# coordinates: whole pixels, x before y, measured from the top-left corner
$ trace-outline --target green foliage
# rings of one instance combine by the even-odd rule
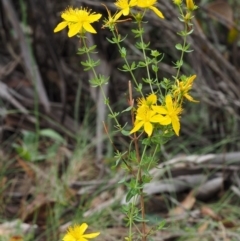
[[[63,137],[52,129],[44,129],[40,130],[39,135],[37,133],[29,131],[24,131],[23,134],[23,139],[21,144],[13,143],[13,147],[16,151],[20,157],[27,161],[35,162],[40,161],[53,157],[56,153],[61,144],[62,145],[66,143]],[[40,153],[39,148],[39,141],[42,140],[46,140],[49,139],[54,142],[48,146],[46,149],[46,153],[44,154]]]

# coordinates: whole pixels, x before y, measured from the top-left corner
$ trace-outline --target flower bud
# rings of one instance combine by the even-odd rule
[[[191,11],[195,10],[195,5],[193,1],[194,0],[186,0],[187,9]]]

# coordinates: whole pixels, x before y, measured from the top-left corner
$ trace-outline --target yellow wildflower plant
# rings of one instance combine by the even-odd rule
[[[137,5],[137,0],[117,0],[115,4],[120,11],[119,12],[116,16],[117,19],[122,15],[126,16],[129,15],[130,11],[131,8]]]
[[[97,14],[94,12],[85,8],[77,8],[73,9],[71,6],[64,11],[62,12],[61,17],[65,20],[60,23],[57,26],[54,30],[54,32],[57,32],[62,30],[66,27],[68,27],[69,28],[68,37],[72,37],[78,34],[82,34],[86,32],[95,33],[96,33],[96,30],[92,27],[92,23],[97,21],[101,18],[102,14]]]
[[[65,241],[88,241],[88,239],[91,239],[96,237],[101,233],[99,232],[87,234],[84,234],[88,226],[86,223],[84,223],[80,225],[76,225],[74,226],[69,228],[66,235],[64,236],[62,240]]]
[[[200,102],[194,99],[188,92],[192,89],[193,81],[195,80],[196,76],[197,75],[193,75],[189,77],[182,81],[177,80],[177,86],[174,86],[174,96],[178,101],[180,98],[181,102],[183,97],[184,97],[191,102]]]
[[[179,116],[181,114],[182,110],[183,109],[176,104],[178,103],[173,102],[171,95],[168,94],[165,98],[165,106],[154,106],[152,107],[155,112],[162,115],[165,115],[165,124],[163,122],[159,122],[159,124],[164,125],[173,124],[172,125],[173,129],[176,135],[179,136],[180,127],[180,123]]]
[[[138,0],[137,3],[137,7],[147,9],[151,9],[158,17],[163,18],[164,18],[164,17],[161,11],[157,9],[154,5],[156,4],[157,0]]]

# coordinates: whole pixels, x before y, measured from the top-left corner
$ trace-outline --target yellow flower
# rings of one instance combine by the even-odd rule
[[[77,9],[79,8],[74,9],[70,6],[69,8],[62,12],[61,17],[65,20],[60,23],[57,26],[54,30],[54,32],[56,32],[60,31],[66,27],[68,26],[69,30],[68,35],[68,37],[71,37],[80,33],[80,34],[85,32],[96,33],[95,29],[92,27],[91,23],[92,23],[99,20],[100,19],[102,15],[101,14],[91,13],[91,10],[88,10],[84,8]]]
[[[180,126],[179,116],[182,111],[182,108],[172,101],[172,99],[171,95],[167,95],[165,98],[165,106],[154,106],[152,107],[155,112],[160,114],[165,115],[165,123],[162,123],[158,122],[162,125],[165,125],[172,124],[173,129],[177,136],[179,136]]]
[[[137,2],[137,6],[140,8],[148,8],[152,10],[158,17],[163,18],[164,18],[164,17],[161,11],[157,9],[154,5],[156,4],[157,0],[138,0]]]
[[[84,223],[80,225],[76,225],[74,226],[69,228],[67,234],[63,237],[63,241],[88,241],[88,239],[91,239],[96,237],[100,234],[99,232],[95,233],[85,234],[84,233],[88,227],[89,226],[85,223]]]
[[[193,97],[188,93],[192,88],[193,81],[195,80],[196,76],[197,75],[194,75],[187,78],[183,81],[181,81],[177,80],[177,86],[175,87],[174,96],[177,99],[184,97],[188,100],[192,102],[200,102],[198,101],[193,99]]]
[[[195,10],[197,7],[194,3],[193,0],[186,0],[186,5],[188,10],[191,11]]]
[[[136,6],[137,4],[137,0],[117,0],[115,4],[120,11],[116,16],[117,19],[122,15],[126,16],[129,15],[130,11],[130,8]]]
[[[163,116],[159,114],[158,114],[153,110],[153,106],[156,106],[157,101],[157,97],[155,94],[151,94],[145,99],[144,97],[139,99],[137,104],[138,106],[136,113],[136,119],[134,124],[134,128],[130,131],[130,135],[131,134],[139,130],[143,127],[145,132],[151,137],[154,127],[153,123],[158,123],[164,125],[170,124],[171,122]]]
[[[108,19],[104,20],[104,25],[102,26],[103,30],[105,27],[113,28],[116,24],[117,23],[124,22],[129,20],[131,19],[118,20],[118,19],[121,15],[118,14],[120,13],[116,14],[116,13],[112,16],[110,11],[105,4],[101,4],[104,6],[105,6],[106,9],[108,14]]]
[[[157,96],[155,94],[151,94],[145,99],[144,97],[139,99],[138,100],[138,105],[139,107],[143,106],[147,106],[151,108],[151,106],[156,104],[157,100]]]
[[[140,128],[144,127],[144,131],[150,136],[152,135],[153,129],[154,127],[152,123],[165,123],[166,119],[166,118],[161,115],[158,114],[147,106],[140,106],[137,111],[136,118],[136,120],[134,124],[134,128],[130,131],[130,135],[131,134],[138,131]]]

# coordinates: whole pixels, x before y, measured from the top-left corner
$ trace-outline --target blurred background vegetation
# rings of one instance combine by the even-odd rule
[[[112,1],[69,0],[65,1],[29,0],[0,0],[0,117],[1,123],[0,144],[0,240],[14,240],[18,238],[25,240],[58,240],[69,221],[82,222],[86,221],[105,233],[102,240],[123,240],[125,230],[123,217],[119,210],[119,201],[124,195],[124,190],[116,184],[123,176],[120,170],[111,168],[114,163],[114,151],[106,135],[102,123],[103,119],[110,131],[114,129],[109,118],[102,98],[97,89],[90,88],[88,80],[91,76],[80,66],[81,58],[76,53],[81,44],[77,38],[68,38],[65,30],[54,35],[53,30],[60,21],[61,12],[68,6],[86,6],[108,17],[103,3],[114,13],[115,7]],[[201,240],[214,240],[213,236],[220,235],[219,240],[240,240],[240,217],[236,207],[239,205],[240,189],[240,156],[238,152],[240,147],[240,44],[239,40],[240,20],[240,3],[236,0],[196,0],[195,4],[199,6],[193,22],[194,33],[187,39],[194,51],[184,57],[182,73],[188,76],[193,74],[197,75],[192,94],[200,103],[187,105],[181,119],[181,134],[162,147],[162,151],[159,155],[159,163],[167,162],[175,157],[191,157],[180,165],[173,168],[169,165],[164,166],[166,175],[158,176],[158,180],[166,181],[176,177],[192,175],[195,181],[200,174],[204,174],[205,181],[221,177],[220,186],[211,191],[207,190],[208,195],[191,202],[194,195],[191,191],[201,184],[179,190],[151,193],[149,200],[149,225],[166,218],[168,229],[156,236],[156,240],[200,240],[198,236],[202,229]],[[182,42],[181,37],[176,34],[184,28],[178,17],[178,12],[171,0],[158,0],[158,6],[164,14],[165,20],[159,20],[151,11],[147,15],[145,41],[151,42],[151,48],[160,51],[164,57],[160,65],[159,79],[170,78],[175,72],[173,65],[180,57],[175,45]],[[101,21],[94,26],[99,34],[88,36],[88,43],[98,45],[98,57],[102,64],[97,71],[110,76],[109,83],[104,88],[115,111],[120,111],[128,107],[128,82],[132,78],[119,70],[123,64],[117,49],[106,41],[106,37],[110,37],[109,31],[101,29]],[[125,45],[128,51],[130,62],[140,60],[143,55],[134,46],[135,41],[131,32],[130,22],[126,21],[118,25],[118,31],[123,36],[128,35]],[[181,206],[184,200],[191,203],[189,210],[201,210],[198,218],[191,215],[178,221],[169,217],[169,210]],[[121,151],[128,147],[128,140],[111,132],[114,143]],[[205,157],[209,154],[218,154],[217,161],[206,165],[195,161],[194,157]],[[123,125],[129,121],[129,116],[122,114],[120,120]],[[16,228],[6,232],[6,222]],[[32,233],[22,227],[23,223],[30,226]],[[136,75],[140,78],[146,73],[139,71]],[[210,201],[208,208],[201,202]],[[148,85],[143,92],[149,93]],[[219,233],[226,233],[225,239]]]

